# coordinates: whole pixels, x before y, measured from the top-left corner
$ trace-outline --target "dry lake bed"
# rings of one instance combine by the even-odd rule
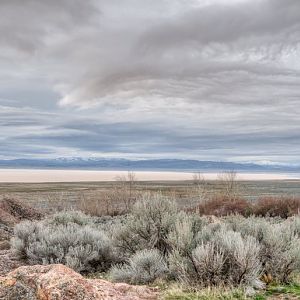
[[[100,199],[110,190],[118,185],[116,177],[122,175],[127,175],[127,171],[95,171],[73,170],[31,170],[9,169],[0,169],[0,197],[11,197],[27,201],[34,206],[40,208],[50,205],[54,207],[54,203],[70,203],[74,208],[83,199]],[[295,174],[242,173],[244,174],[238,174],[241,195],[247,198],[252,199],[263,196],[300,196],[300,177]],[[175,196],[183,206],[192,201],[191,195],[195,187],[192,178],[193,173],[187,172],[135,172],[137,180],[134,185],[134,189],[140,192],[161,192],[167,195]],[[213,179],[217,179],[217,173],[203,173],[207,181],[207,189],[212,192],[217,191],[220,187],[219,182]]]
[[[0,169],[0,182],[5,183],[30,183],[61,182],[88,182],[111,181],[116,180],[117,176],[126,175],[127,171],[106,171],[84,170],[49,170],[27,169]],[[155,171],[151,172],[147,171],[135,171],[137,181],[173,181],[192,180],[193,172],[171,172]],[[300,174],[290,173],[239,173],[237,179],[240,180],[283,180],[300,179]],[[202,173],[205,179],[209,180],[213,180],[217,179],[218,173]]]

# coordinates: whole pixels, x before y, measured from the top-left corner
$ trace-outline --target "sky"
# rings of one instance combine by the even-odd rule
[[[300,0],[51,0],[0,0],[0,159],[74,157],[107,157],[139,159],[146,158],[174,158],[242,162],[300,164]]]

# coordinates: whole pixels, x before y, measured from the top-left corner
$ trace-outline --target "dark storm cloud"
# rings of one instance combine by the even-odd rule
[[[68,156],[93,155],[192,157],[201,159],[300,162],[296,154],[300,152],[299,138],[300,90],[300,1],[296,0],[188,0],[162,0],[144,1],[138,0],[82,1],[72,0],[38,1],[5,0],[0,2],[0,142],[0,156],[23,156],[19,148],[24,148],[24,155]]]

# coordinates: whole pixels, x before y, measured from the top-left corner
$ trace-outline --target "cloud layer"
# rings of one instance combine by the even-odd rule
[[[300,111],[300,2],[296,0],[155,0],[151,1],[131,0],[103,0],[71,1],[5,0],[0,2],[0,125],[0,157],[47,156],[84,156],[97,155],[125,157],[172,157],[243,161],[263,161],[300,163],[300,123],[298,118]]]

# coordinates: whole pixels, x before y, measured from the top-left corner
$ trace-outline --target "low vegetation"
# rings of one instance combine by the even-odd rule
[[[29,264],[49,264],[62,263],[80,272],[106,271],[116,259],[113,246],[110,239],[103,230],[95,228],[91,218],[79,212],[69,212],[65,213],[56,214],[50,218],[40,221],[25,221],[15,226],[15,234],[11,242],[12,246],[17,252],[21,258],[26,258]]]
[[[87,197],[82,193],[79,205],[79,209],[90,215],[95,216],[101,216],[106,215],[115,216],[124,214],[128,213],[132,206],[139,197],[141,193],[135,189],[136,183],[136,176],[134,172],[128,172],[127,175],[119,176],[116,177],[115,185],[108,189],[103,192],[95,198],[91,198]]]
[[[241,197],[236,197],[216,195],[215,196],[208,198],[193,208],[187,210],[197,213],[201,215],[212,215],[220,217],[229,215],[234,214],[238,214],[242,215],[246,217],[251,216],[270,217],[274,217],[287,218],[299,214],[300,210],[300,198],[290,197],[261,197],[254,201],[250,201],[245,199]]]
[[[207,288],[196,291],[188,291],[182,288],[178,287],[169,287],[165,291],[162,299],[167,300],[280,300],[284,299],[289,300],[299,299],[300,295],[300,286],[296,284],[291,284],[289,285],[284,285],[268,286],[267,290],[260,291],[254,294],[250,292],[250,293],[240,288]]]
[[[191,290],[226,286],[242,290],[255,291],[274,284],[290,284],[295,276],[300,270],[300,217],[296,216],[287,219],[255,216],[230,215],[220,218],[201,216],[194,212],[186,212],[179,210],[175,202],[161,195],[146,194],[132,206],[130,213],[125,216],[100,218],[92,217],[80,212],[61,212],[40,221],[28,221],[16,225],[11,247],[18,251],[19,255],[31,264],[39,264],[62,263],[80,272],[105,272],[107,277],[116,282],[126,282],[134,284],[151,284],[163,281],[167,283],[175,282]],[[169,295],[167,299],[179,299]],[[185,299],[206,299],[190,297]]]

